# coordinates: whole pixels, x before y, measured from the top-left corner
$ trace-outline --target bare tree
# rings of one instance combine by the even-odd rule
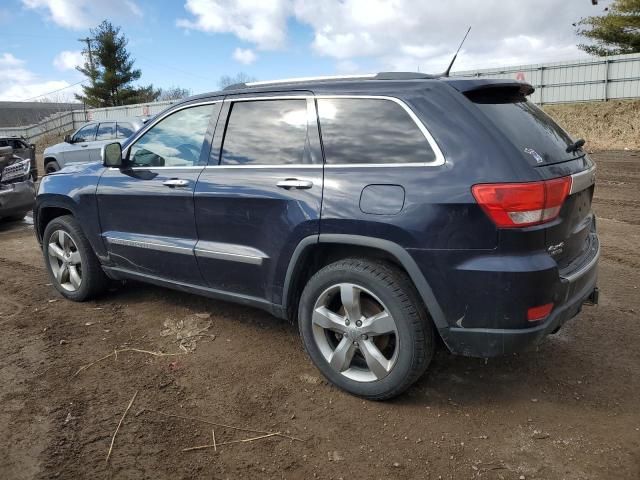
[[[238,84],[256,81],[257,79],[243,72],[240,72],[232,76],[226,75],[221,76],[218,82],[219,88],[224,89],[224,88],[234,84]]]
[[[158,96],[158,101],[162,101],[179,100],[191,96],[191,90],[187,89],[177,86],[172,86],[165,89],[161,88],[159,98]]]

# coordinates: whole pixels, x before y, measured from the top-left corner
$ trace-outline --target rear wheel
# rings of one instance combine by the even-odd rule
[[[361,259],[345,259],[329,265],[318,272],[308,282],[301,297],[299,309],[299,329],[306,349],[313,362],[331,382],[350,393],[370,399],[381,400],[391,398],[401,393],[418,379],[428,366],[434,350],[433,330],[411,282],[404,273],[386,263]]]
[[[50,277],[54,286],[64,297],[76,301],[83,301],[94,297],[100,293],[106,288],[108,280],[101,267],[99,262],[78,223],[72,216],[62,216],[54,219],[47,226],[43,235],[43,254]]]
[[[45,165],[45,173],[48,174],[55,172],[61,169],[57,161],[52,160],[52,161],[47,162]]]

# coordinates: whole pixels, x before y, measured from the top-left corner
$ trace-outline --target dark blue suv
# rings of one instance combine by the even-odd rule
[[[34,217],[37,235],[54,285],[64,297],[80,302],[102,292],[109,279],[132,279],[253,306],[298,323],[304,345],[313,362],[330,381],[353,394],[383,400],[401,393],[425,371],[432,357],[438,336],[452,353],[489,358],[534,345],[578,313],[585,302],[597,302],[596,267],[600,249],[591,207],[596,168],[579,141],[575,141],[526,98],[534,89],[527,84],[504,80],[438,78],[414,73],[385,73],[355,78],[310,79],[236,85],[221,92],[197,96],[168,108],[125,142],[106,145],[102,150],[103,163],[69,167],[41,180]]]

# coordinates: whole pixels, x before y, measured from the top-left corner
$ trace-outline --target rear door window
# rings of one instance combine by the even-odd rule
[[[96,137],[96,141],[101,141],[115,139],[115,123],[111,122],[107,123],[100,123],[99,126]]]
[[[127,138],[131,136],[134,132],[135,131],[131,123],[123,122],[118,122],[117,125],[117,138]]]
[[[436,156],[424,134],[406,110],[395,101],[383,99],[348,98],[320,98],[317,103],[326,164],[383,164],[430,163],[436,161]]]
[[[493,125],[511,141],[525,156],[530,164],[535,166],[565,161],[584,155],[581,150],[570,154],[566,152],[567,147],[573,143],[572,138],[543,111],[516,90],[496,88],[470,92],[466,95],[486,116]]]
[[[220,163],[224,165],[272,165],[309,163],[305,154],[305,147],[308,137],[307,118],[307,99],[288,99],[285,100],[236,101],[232,105],[223,143]]]

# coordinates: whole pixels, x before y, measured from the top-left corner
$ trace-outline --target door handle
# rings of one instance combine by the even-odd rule
[[[312,188],[314,182],[306,180],[301,180],[294,178],[287,178],[289,179],[282,180],[277,182],[277,187],[287,189],[287,190],[292,189],[308,189]]]
[[[168,179],[170,180],[165,180],[162,184],[171,188],[178,187],[184,187],[189,185],[189,181],[188,180],[180,179]]]
[[[86,144],[82,144],[81,147],[84,148],[88,147],[88,145]]]

